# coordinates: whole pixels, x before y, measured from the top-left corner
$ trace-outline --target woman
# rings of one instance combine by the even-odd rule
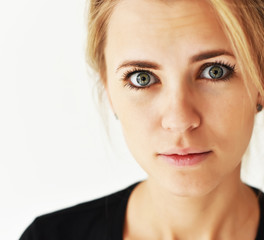
[[[114,113],[120,121],[127,144],[133,156],[148,174],[148,179],[109,196],[37,218],[22,236],[21,240],[66,239],[111,239],[115,240],[160,239],[206,239],[259,240],[264,239],[264,195],[259,190],[252,188],[241,182],[240,177],[241,159],[250,141],[255,115],[262,110],[264,92],[263,87],[264,71],[260,68],[264,63],[263,39],[264,33],[264,3],[260,0],[221,1],[217,0],[180,0],[176,1],[152,0],[91,0],[88,45],[88,53],[92,67],[98,72]]]

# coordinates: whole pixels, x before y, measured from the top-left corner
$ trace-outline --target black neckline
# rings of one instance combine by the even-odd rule
[[[256,195],[258,199],[260,211],[260,217],[258,226],[258,230],[256,238],[256,240],[263,240],[264,238],[264,193],[258,189],[250,186],[250,187],[254,192]]]
[[[115,215],[115,216],[109,226],[110,227],[111,235],[111,239],[114,240],[123,240],[123,232],[125,220],[127,206],[129,198],[131,194],[134,189],[140,182],[135,183],[124,190],[124,195],[123,195],[120,203],[119,208]],[[260,211],[260,217],[258,227],[257,235],[255,239],[256,240],[263,240],[264,238],[264,193],[258,189],[253,187],[249,186],[254,192],[256,195],[258,199]]]

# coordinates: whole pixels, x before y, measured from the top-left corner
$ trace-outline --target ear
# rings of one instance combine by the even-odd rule
[[[260,95],[262,94],[258,93],[257,102],[257,112],[260,112],[261,111],[263,106],[264,106],[264,97]]]
[[[258,91],[257,103],[262,104],[263,106],[264,102],[264,97],[262,96],[261,95]]]

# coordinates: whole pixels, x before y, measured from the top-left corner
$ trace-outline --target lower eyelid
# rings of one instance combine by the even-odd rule
[[[129,82],[127,83],[126,84],[125,82],[124,87],[126,87],[132,90],[143,90],[147,89],[151,87],[151,84],[150,86],[140,87],[134,85]]]

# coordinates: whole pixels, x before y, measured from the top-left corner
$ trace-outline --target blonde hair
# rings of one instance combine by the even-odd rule
[[[264,97],[264,43],[264,2],[261,0],[207,0],[216,13],[222,26],[224,31],[230,42],[239,65],[243,73],[244,81],[247,82],[250,78],[262,96]],[[87,60],[90,65],[99,75],[104,84],[106,80],[106,67],[104,55],[104,51],[107,35],[107,25],[112,12],[115,6],[120,0],[90,0],[90,5],[88,13],[88,28],[87,51]]]
[[[234,53],[243,74],[245,84],[249,80],[251,80],[258,90],[262,97],[264,94],[264,67],[263,69],[264,61],[264,2],[261,0],[208,0],[217,14],[224,30],[233,48]]]
[[[101,80],[106,81],[106,67],[104,54],[104,50],[105,46],[108,22],[111,14],[115,6],[119,0],[90,0],[88,14],[88,34],[87,38],[86,57],[88,63],[94,71],[100,74]]]

